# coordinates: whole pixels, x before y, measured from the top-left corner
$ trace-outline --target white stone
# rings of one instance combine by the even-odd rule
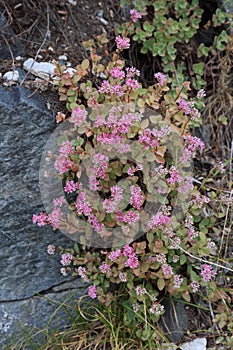
[[[12,81],[17,82],[19,79],[19,74],[17,70],[13,71],[9,71],[7,72],[3,75],[3,79],[7,80],[8,81]]]
[[[198,338],[194,340],[193,341],[184,343],[179,346],[182,350],[206,350],[207,342],[206,338]]]
[[[63,61],[67,61],[67,56],[66,55],[62,55],[58,57],[58,59]]]
[[[74,77],[73,76],[76,71],[74,68],[67,68],[64,73],[67,73],[67,71],[70,75],[70,77]]]
[[[68,0],[68,3],[74,6],[77,5],[77,1],[73,0]]]
[[[47,80],[54,75],[54,71],[56,67],[54,64],[47,62],[38,62],[31,58],[28,58],[23,64],[23,68],[33,74],[43,79]]]
[[[14,59],[16,59],[16,61],[20,61],[24,58],[22,56],[18,56]]]

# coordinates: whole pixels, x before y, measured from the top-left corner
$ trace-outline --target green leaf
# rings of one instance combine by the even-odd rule
[[[180,257],[180,265],[184,265],[186,263],[187,259],[186,255],[182,254]]]
[[[157,282],[158,289],[161,291],[164,289],[165,285],[165,280],[161,278],[159,278]]]
[[[204,63],[196,63],[198,64],[194,64],[193,67],[194,73],[199,75],[201,76],[203,75]]]
[[[152,33],[154,30],[156,28],[147,21],[146,20],[143,24],[143,29],[148,32]]]
[[[81,68],[84,70],[87,70],[89,67],[90,63],[88,59],[84,59],[81,64]]]

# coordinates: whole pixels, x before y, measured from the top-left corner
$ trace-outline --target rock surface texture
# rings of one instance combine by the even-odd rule
[[[31,322],[32,327],[40,324],[43,319],[47,319],[49,313],[54,311],[57,305],[48,306],[45,302],[34,296],[38,293],[56,293],[55,298],[63,301],[62,294],[59,298],[59,292],[54,292],[53,287],[63,283],[69,279],[62,276],[60,270],[59,255],[49,256],[47,252],[48,244],[72,246],[72,242],[58,232],[53,232],[50,227],[40,228],[32,224],[32,213],[39,213],[43,208],[40,197],[38,176],[41,156],[45,144],[55,127],[54,118],[46,108],[40,96],[34,95],[30,98],[31,91],[17,86],[9,90],[0,86],[0,156],[1,160],[0,177],[0,204],[1,218],[0,231],[1,235],[0,256],[1,269],[0,274],[0,348],[4,349],[3,345],[6,340],[6,335],[12,335],[16,330],[16,324],[19,320],[22,326]],[[26,317],[25,311],[28,307],[31,313],[31,317]],[[77,292],[82,285],[79,280]]]

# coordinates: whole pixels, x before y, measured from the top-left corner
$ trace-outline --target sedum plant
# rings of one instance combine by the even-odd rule
[[[93,40],[85,43],[91,57],[85,60],[79,65],[73,75],[64,72],[64,67],[57,67],[57,83],[61,101],[66,101],[67,115],[59,113],[56,120],[61,123],[61,132],[56,134],[54,148],[46,150],[46,171],[42,170],[42,182],[47,182],[50,168],[52,177],[57,177],[62,185],[60,195],[49,192],[50,210],[33,216],[33,222],[40,226],[52,225],[54,231],[58,229],[76,241],[73,249],[60,248],[61,254],[61,273],[65,275],[69,273],[80,276],[84,282],[89,283],[88,293],[91,298],[96,298],[107,306],[117,300],[125,310],[125,324],[129,327],[137,325],[137,336],[144,341],[155,339],[157,335],[153,325],[165,311],[161,301],[166,294],[190,302],[192,295],[204,288],[208,296],[213,294],[217,288],[215,281],[216,269],[219,265],[214,262],[213,244],[208,237],[208,232],[216,223],[215,217],[206,217],[204,209],[211,200],[206,194],[205,189],[199,190],[192,182],[192,161],[196,153],[203,150],[204,144],[200,139],[191,135],[192,128],[198,126],[201,121],[199,110],[203,104],[204,90],[200,90],[195,98],[189,100],[187,96],[190,84],[186,81],[176,91],[175,98],[170,95],[171,84],[163,73],[157,72],[153,84],[147,88],[142,88],[139,71],[135,68],[126,66],[126,62],[120,58],[121,52],[130,48],[130,40],[126,37],[116,36],[116,50],[106,62],[97,52],[99,45],[107,43],[102,35],[96,45]],[[132,20],[138,20],[141,14],[131,10]],[[48,253],[54,255],[55,247],[49,244]]]
[[[143,15],[140,21],[131,21],[120,26],[117,31],[124,36],[128,35],[141,47],[140,52],[145,55],[149,54],[155,57],[154,64],[171,77],[171,87],[174,88],[181,85],[186,80],[190,80],[192,84],[192,88],[197,91],[203,87],[206,83],[204,79],[205,65],[205,60],[209,57],[215,56],[217,52],[222,51],[226,48],[229,37],[224,29],[220,30],[220,34],[215,36],[212,45],[201,43],[199,45],[195,39],[201,24],[203,10],[200,8],[198,0],[194,0],[190,1],[186,0],[158,0],[154,1],[148,0],[134,1],[135,9]],[[210,21],[205,24],[205,31],[212,27],[217,28],[221,28],[222,24],[226,23],[227,14],[218,8]],[[120,5],[124,6],[132,3],[126,0],[122,0]]]

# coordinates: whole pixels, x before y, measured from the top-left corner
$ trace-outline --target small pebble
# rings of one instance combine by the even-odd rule
[[[60,55],[58,58],[58,59],[63,61],[67,61],[67,56],[65,55]]]
[[[3,75],[3,79],[7,80],[8,81],[12,81],[17,82],[19,79],[19,74],[17,70],[13,71],[9,71],[7,72]]]

